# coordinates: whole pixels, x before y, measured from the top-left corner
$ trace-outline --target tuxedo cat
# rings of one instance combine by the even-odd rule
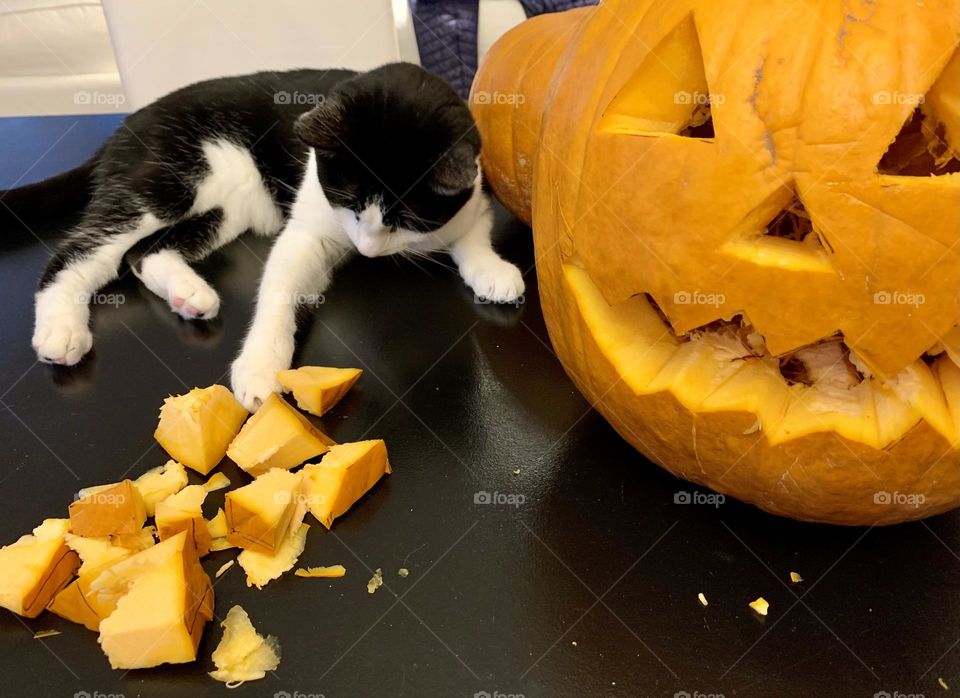
[[[192,321],[216,317],[220,302],[217,292],[189,266],[249,230],[258,235],[278,235],[263,271],[254,318],[232,370],[232,385],[239,402],[252,411],[278,386],[274,375],[291,364],[298,303],[327,289],[336,266],[356,251],[365,256],[449,252],[465,282],[478,295],[495,302],[511,302],[524,292],[520,270],[497,255],[490,242],[492,216],[477,165],[481,140],[466,105],[446,82],[415,65],[397,63],[366,72],[301,70],[208,80],[179,90],[130,115],[90,162],[51,181],[0,194],[0,207],[15,213],[69,187],[70,197],[89,199],[79,223],[55,253],[42,278],[36,300],[34,347],[41,361],[74,365],[92,348],[88,299],[116,276],[125,261],[146,287],[169,303],[171,310]]]

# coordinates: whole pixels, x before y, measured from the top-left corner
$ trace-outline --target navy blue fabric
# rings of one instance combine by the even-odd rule
[[[477,67],[477,41],[480,0],[409,0],[421,62],[424,67],[447,80],[463,98],[467,98]],[[545,13],[561,11],[586,5],[596,4],[596,0],[520,0],[527,17]]]
[[[521,3],[528,18],[536,15],[548,13],[564,11],[570,9],[587,5],[592,5],[596,4],[596,0],[520,0]]]
[[[477,68],[477,44],[479,0],[409,0],[422,66],[444,78],[466,99]]]

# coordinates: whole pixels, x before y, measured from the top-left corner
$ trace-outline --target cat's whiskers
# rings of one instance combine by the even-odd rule
[[[434,264],[446,269],[452,268],[442,260],[437,258],[432,252],[427,252],[411,248],[407,248],[404,252],[410,257],[414,257]]]

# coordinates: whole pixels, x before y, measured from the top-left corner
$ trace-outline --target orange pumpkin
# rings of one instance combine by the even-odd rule
[[[960,502],[960,0],[899,3],[772,0],[605,0],[601,5],[528,20],[504,36],[485,57],[470,100],[485,143],[483,167],[499,199],[533,227],[543,311],[557,353],[574,382],[625,439],[673,473],[787,517],[846,524],[890,523],[942,513]]]

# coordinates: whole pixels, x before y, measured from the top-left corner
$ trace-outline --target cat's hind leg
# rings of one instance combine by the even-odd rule
[[[188,320],[199,319],[210,320],[219,313],[220,299],[216,291],[190,266],[190,262],[200,261],[215,249],[237,236],[224,234],[223,216],[220,209],[213,210],[183,220],[149,238],[139,241],[125,257],[133,272],[149,290],[166,301],[172,310]]]
[[[163,222],[151,213],[120,215],[114,212],[109,218],[87,214],[76,229],[71,232],[55,253],[45,271],[35,298],[35,325],[32,343],[40,361],[66,365],[76,364],[92,348],[92,336],[89,326],[89,306],[98,291],[117,276],[124,254],[135,244],[163,227]]]

